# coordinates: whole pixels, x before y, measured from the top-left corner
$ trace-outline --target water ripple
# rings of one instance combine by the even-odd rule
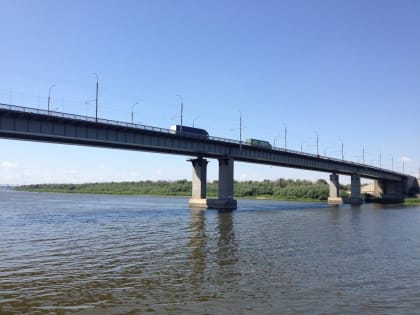
[[[331,208],[319,204],[270,202],[266,201],[240,201],[240,208],[232,213],[188,210],[185,198],[167,198],[14,193],[0,192],[0,314],[205,314],[312,314],[361,314],[415,313],[420,307],[420,283],[418,273],[420,269],[419,233],[420,208],[379,210],[370,206],[354,209],[349,207]]]

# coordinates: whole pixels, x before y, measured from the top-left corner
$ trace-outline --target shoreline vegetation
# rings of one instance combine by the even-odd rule
[[[48,192],[71,193],[94,194],[133,195],[158,196],[191,196],[192,186],[192,182],[184,179],[173,181],[156,181],[122,182],[91,183],[79,184],[38,184],[17,186],[16,190],[20,191],[37,192]],[[329,185],[325,180],[320,179],[315,182],[304,180],[280,179],[273,181],[268,180],[258,181],[234,181],[234,198],[268,199],[298,201],[327,201],[329,192]],[[207,197],[217,197],[218,191],[218,181],[214,181],[207,184]],[[340,193],[345,197],[349,187],[341,185],[340,189]]]
[[[409,205],[420,205],[420,199],[419,197],[415,198],[414,197],[412,198],[405,198],[404,204]]]
[[[72,184],[42,184],[24,185],[15,187],[16,191],[39,192],[68,193],[89,194],[130,195],[155,196],[182,197],[191,197],[192,185],[191,181],[184,179],[173,181],[150,181],[152,180],[133,182],[115,182]],[[327,201],[329,193],[329,185],[325,180],[321,179],[314,182],[306,180],[279,179],[274,181],[267,180],[259,181],[234,181],[234,197],[242,199],[262,199],[292,201]],[[207,184],[207,196],[214,199],[218,194],[218,181],[214,181]],[[340,185],[340,197],[349,197],[350,185]],[[405,198],[404,204],[409,205],[420,205],[420,198]]]

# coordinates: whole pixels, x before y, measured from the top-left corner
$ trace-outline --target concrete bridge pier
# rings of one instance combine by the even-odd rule
[[[234,159],[227,157],[225,158],[219,158],[219,180],[218,195],[218,199],[214,200],[211,200],[210,206],[213,208],[222,209],[237,209],[237,202],[234,198]]]
[[[343,203],[343,199],[339,196],[339,176],[336,174],[334,173],[330,175],[329,194],[328,203],[334,205],[341,204]]]
[[[192,177],[192,199],[201,199],[206,198],[207,180],[207,167],[208,161],[202,157],[198,157],[200,158],[190,160],[192,164],[193,168]]]
[[[355,173],[351,175],[351,197],[346,200],[346,204],[347,203],[354,205],[359,205],[363,203],[363,201],[361,197],[361,185],[360,174],[356,173]]]
[[[192,164],[193,168],[192,177],[192,197],[189,201],[189,206],[195,208],[212,208],[224,210],[232,210],[237,208],[237,201],[233,199],[234,177],[234,160],[231,158],[223,158],[219,159],[219,176],[218,199],[208,199],[206,195],[207,175],[207,167],[208,161],[201,157],[189,160]]]
[[[197,157],[199,158],[189,160],[192,164],[193,169],[192,170],[192,196],[189,202],[190,207],[207,208],[207,198],[206,194],[207,188],[207,168],[208,160],[201,157]]]
[[[392,181],[386,180],[374,180],[374,197],[378,198],[381,202],[388,203],[399,203],[403,202],[404,198],[407,194],[407,186],[405,182]]]

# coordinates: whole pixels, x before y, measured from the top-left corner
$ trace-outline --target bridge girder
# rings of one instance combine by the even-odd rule
[[[175,134],[169,130],[155,127],[131,125],[132,124],[99,119],[97,123],[93,118],[61,113],[47,114],[40,110],[13,106],[9,108],[0,108],[0,137],[18,140],[24,140],[99,147],[172,154],[195,157],[216,158],[230,157],[236,161],[317,171],[347,175],[359,174],[361,177],[379,180],[404,181],[409,180],[411,176],[367,165],[288,150],[284,150],[255,147],[233,140],[223,139],[213,137],[203,138]]]

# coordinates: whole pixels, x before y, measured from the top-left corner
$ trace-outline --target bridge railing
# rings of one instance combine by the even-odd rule
[[[170,134],[174,134],[174,131],[166,128],[164,128],[146,125],[134,123],[124,122],[113,120],[88,116],[67,113],[48,110],[25,107],[15,105],[0,103],[0,108],[19,112],[30,113],[49,116],[62,118],[66,118],[88,122],[100,123],[117,126],[134,128],[139,129],[158,132]],[[205,138],[208,139],[230,143],[238,144],[238,146],[241,142],[236,140],[218,137],[209,136]],[[188,137],[197,138],[203,138],[203,135],[188,134]],[[243,146],[247,143],[242,142]]]
[[[20,106],[8,104],[0,103],[0,109],[5,109],[13,111],[43,115],[71,119],[88,122],[101,123],[109,125],[133,128],[157,132],[169,134],[174,134],[174,131],[169,129],[134,123],[123,122],[119,121],[80,115],[54,111],[50,111],[46,110]],[[368,168],[371,170],[375,170],[400,175],[404,175],[395,171],[391,171],[370,165],[353,162],[354,161],[343,160],[331,157],[323,156],[305,152],[276,147],[272,147],[272,150],[314,158],[318,158],[334,162],[350,164],[362,168]],[[245,146],[250,146],[246,142],[237,140],[211,136],[205,138],[206,139]],[[193,138],[204,138],[200,135],[188,134],[188,137]]]
[[[0,103],[0,108],[16,111],[27,113],[31,113],[50,116],[54,117],[74,119],[83,121],[88,122],[101,123],[118,126],[135,128],[166,133],[170,133],[169,129],[139,124],[118,121],[101,118],[96,118],[94,117],[67,113],[48,110],[38,109],[13,105],[8,104]]]

